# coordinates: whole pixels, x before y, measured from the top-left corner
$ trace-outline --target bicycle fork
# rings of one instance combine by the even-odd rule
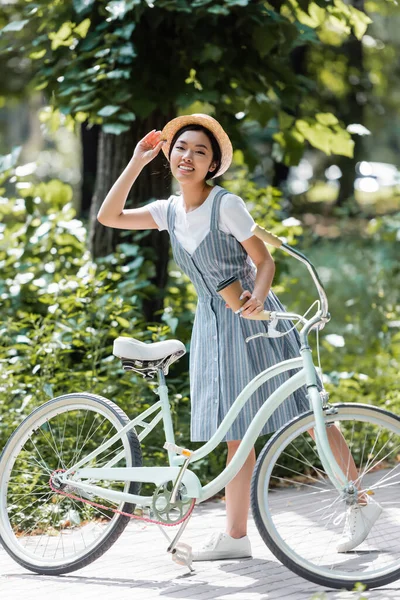
[[[357,489],[353,482],[349,481],[347,476],[343,472],[336,459],[332,451],[328,438],[324,416],[324,412],[320,393],[318,389],[316,372],[314,364],[312,360],[311,349],[307,346],[301,347],[301,353],[303,357],[306,376],[306,383],[310,405],[313,411],[315,419],[315,440],[317,451],[324,469],[331,482],[342,495],[347,495],[349,503],[356,503],[357,493]]]

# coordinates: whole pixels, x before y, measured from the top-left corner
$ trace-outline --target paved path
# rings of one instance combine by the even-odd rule
[[[153,600],[157,598],[199,600],[310,600],[316,593],[318,600],[360,600],[365,598],[377,600],[400,599],[400,581],[386,588],[360,593],[324,589],[300,578],[282,566],[268,550],[260,538],[252,520],[249,533],[252,541],[254,559],[223,561],[212,563],[196,563],[194,574],[190,575],[187,569],[174,563],[166,552],[166,540],[156,526],[134,523],[130,524],[114,546],[102,557],[87,567],[72,574],[59,577],[50,577],[33,574],[18,566],[0,546],[0,600],[64,600],[74,598],[88,600]],[[224,504],[220,502],[208,502],[197,507],[184,535],[183,540],[194,545],[214,530],[224,530]]]

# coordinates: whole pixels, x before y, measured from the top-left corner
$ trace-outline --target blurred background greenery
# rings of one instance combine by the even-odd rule
[[[154,400],[153,387],[134,374],[125,374],[112,352],[112,341],[120,334],[148,341],[179,337],[188,348],[196,302],[194,289],[171,260],[167,233],[111,230],[100,225],[95,218],[104,197],[129,160],[137,140],[175,115],[201,111],[214,115],[230,133],[235,149],[234,164],[220,184],[242,196],[257,221],[294,244],[315,263],[328,292],[332,321],[322,333],[322,365],[332,401],[363,401],[400,411],[399,373],[400,353],[399,247],[400,241],[400,125],[399,6],[393,0],[275,0],[270,2],[241,0],[89,0],[25,2],[18,0],[0,4],[0,222],[0,450],[23,417],[48,398],[72,391],[92,391],[116,401],[131,416]],[[305,311],[316,295],[302,265],[275,251],[277,270],[274,289],[291,310]],[[190,403],[187,356],[172,367],[168,378],[178,443],[189,444]],[[127,201],[132,208],[169,195],[174,188],[162,155],[143,171]],[[144,446],[144,460],[166,461],[158,427]],[[205,482],[224,462],[223,451],[195,465]]]

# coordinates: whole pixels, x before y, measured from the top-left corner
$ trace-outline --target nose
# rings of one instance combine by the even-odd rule
[[[183,159],[186,161],[191,162],[192,160],[191,150],[189,148],[187,148],[183,155]]]

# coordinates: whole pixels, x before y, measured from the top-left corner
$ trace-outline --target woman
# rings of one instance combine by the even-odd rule
[[[300,355],[297,332],[293,331],[279,339],[258,338],[246,344],[244,339],[268,328],[264,322],[245,318],[264,310],[285,310],[270,289],[274,275],[274,263],[264,243],[250,232],[254,222],[242,199],[217,186],[211,187],[206,181],[221,175],[229,168],[233,154],[231,142],[219,123],[208,115],[197,114],[175,118],[161,131],[152,130],[137,144],[131,161],[109,192],[100,209],[98,219],[103,225],[127,229],[156,229],[169,231],[175,261],[193,282],[199,297],[193,329],[190,354],[191,412],[191,441],[206,441],[212,436],[241,390],[258,373],[277,362]],[[227,527],[224,533],[215,534],[201,549],[193,554],[194,560],[206,560],[251,557],[251,548],[247,533],[251,478],[255,462],[254,448],[242,468],[226,488]],[[172,174],[179,183],[180,194],[165,200],[158,200],[138,209],[123,209],[130,189],[144,166],[156,157],[162,148],[169,161]],[[291,374],[285,373],[262,385],[246,404],[225,437],[228,447],[227,463],[232,459],[250,422],[269,394]],[[262,434],[275,430],[295,416],[309,409],[305,389],[301,389],[287,399],[272,416],[264,428]],[[215,290],[220,281],[236,274],[244,287],[243,297],[247,299],[239,316],[229,309]],[[353,509],[351,518],[357,520],[357,539],[346,534],[347,547],[369,533]]]

